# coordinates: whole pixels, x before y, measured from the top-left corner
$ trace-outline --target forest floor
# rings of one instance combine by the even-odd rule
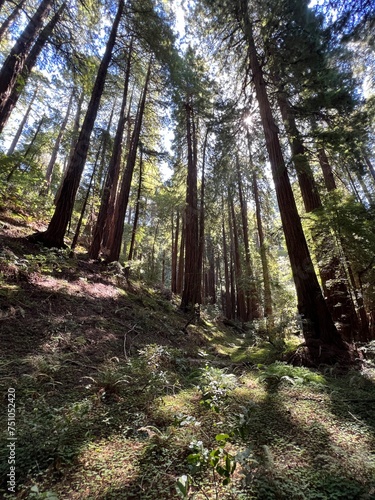
[[[337,367],[322,367],[319,371],[289,366],[283,361],[302,339],[295,336],[273,346],[253,331],[224,325],[214,308],[203,310],[200,320],[181,314],[177,299],[164,290],[126,282],[120,268],[85,260],[83,253],[71,259],[66,251],[45,250],[29,243],[25,237],[37,229],[25,214],[0,213],[0,379],[2,398],[0,465],[1,474],[0,497],[5,498],[94,499],[179,499],[177,491],[189,490],[184,498],[209,499],[344,499],[375,499],[375,364],[368,358],[360,369],[343,372]],[[17,492],[14,496],[7,488],[11,463],[15,459]],[[16,437],[14,451],[8,445],[14,429]],[[10,423],[15,400],[15,429]]]

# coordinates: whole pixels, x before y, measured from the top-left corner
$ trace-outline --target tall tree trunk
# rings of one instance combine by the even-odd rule
[[[7,58],[6,58],[0,71],[0,134],[5,125],[8,115],[5,108],[13,90],[18,83],[18,78],[22,73],[26,59],[32,45],[43,25],[44,20],[47,16],[54,0],[42,0],[37,10],[19,37]]]
[[[282,91],[279,91],[277,96],[278,102],[282,117],[288,137],[292,153],[292,160],[294,164],[298,179],[299,186],[301,191],[302,197],[306,212],[308,213],[314,210],[321,205],[321,202],[318,190],[314,180],[312,171],[306,154],[306,150],[302,141],[301,135],[297,127],[292,108],[285,95]]]
[[[88,202],[94,179],[97,169],[100,154],[104,147],[103,140],[98,149],[95,160],[93,169],[91,174],[90,179],[89,185],[87,190],[82,208],[75,232],[72,242],[71,247],[72,253],[76,247],[78,240],[84,216]]]
[[[345,249],[343,249],[344,258],[346,263],[349,277],[354,293],[355,299],[357,303],[359,315],[361,323],[361,327],[360,338],[357,340],[364,341],[369,341],[370,337],[369,323],[367,315],[363,298],[363,290],[360,288],[358,291],[358,287],[351,264],[345,254]],[[360,278],[359,281],[359,288],[361,285]]]
[[[204,207],[205,199],[205,167],[206,159],[207,143],[209,132],[208,128],[206,131],[203,147],[202,158],[201,189],[200,196],[199,225],[199,233],[198,256],[198,262],[197,267],[200,273],[199,282],[199,290],[197,291],[197,295],[201,300],[204,295],[201,288],[202,286],[202,276],[204,276],[203,262],[203,258],[205,251],[205,205]],[[195,156],[195,161],[197,162],[197,141],[195,129],[193,129],[193,135],[195,142],[194,146]]]
[[[135,241],[138,224],[140,209],[140,204],[142,188],[143,178],[143,149],[141,146],[140,151],[139,179],[137,193],[134,218],[133,223],[130,246],[127,260],[129,264],[126,269],[128,277],[130,270],[130,263],[133,259],[134,253]]]
[[[166,254],[165,250],[163,250],[162,257],[162,269],[161,284],[164,289],[165,286],[165,268]]]
[[[238,309],[237,305],[238,301],[237,302],[238,293],[236,289],[236,281],[235,262],[235,258],[234,239],[233,235],[234,233],[232,221],[232,217],[230,208],[228,199],[228,211],[229,209],[228,218],[229,227],[230,245],[230,292],[231,308],[233,315],[234,320],[238,315]]]
[[[215,255],[214,248],[211,237],[208,237],[207,242],[207,252],[208,266],[208,270],[206,274],[207,279],[206,282],[205,296],[209,298],[209,304],[216,304],[216,298],[215,275]]]
[[[90,142],[90,138],[97,114],[106,78],[108,67],[112,57],[112,53],[116,40],[118,28],[124,9],[124,0],[120,0],[117,12],[106,47],[104,54],[99,67],[91,97],[83,124],[70,162],[65,176],[54,214],[47,229],[44,233],[38,233],[34,236],[34,240],[40,241],[47,246],[60,248],[65,246],[64,241],[64,236],[73,212],[75,197],[77,192],[87,156]]]
[[[181,219],[181,234],[180,245],[178,265],[178,269],[176,286],[176,290],[178,294],[182,294],[184,278],[184,274],[185,248],[185,211],[183,211]]]
[[[374,181],[375,181],[375,169],[368,155],[364,153],[363,152],[363,156],[366,164],[369,170]]]
[[[29,144],[23,156],[26,159],[32,149],[32,148],[41,129],[45,120],[45,116],[43,115],[37,126],[32,139]],[[13,167],[8,175],[6,179],[6,182],[10,182],[14,174],[21,165],[21,162],[17,162]]]
[[[318,151],[318,157],[320,166],[322,171],[325,184],[327,191],[329,192],[336,189],[337,187],[331,166],[325,150],[322,146]]]
[[[311,230],[315,242],[315,254],[317,258],[320,275],[327,305],[334,321],[340,324],[340,333],[348,341],[353,340],[353,334],[359,330],[358,318],[346,282],[345,271],[338,257],[334,254],[335,242],[329,233],[323,240],[319,242],[319,236],[316,228]],[[298,176],[298,180],[306,212],[309,213],[322,207],[321,201],[304,145],[289,103],[282,92],[278,97],[278,101],[287,133],[292,153],[293,162]],[[334,185],[334,178],[327,158],[323,149],[319,154],[321,159],[327,181],[330,188]],[[330,255],[328,264],[321,264],[326,260],[325,255]]]
[[[224,312],[227,319],[232,319],[234,316],[234,312],[232,308],[231,296],[230,279],[230,272],[228,258],[228,249],[226,235],[225,227],[224,208],[224,204],[223,202],[222,221],[222,231],[223,253],[224,268],[225,286],[225,293]]]
[[[242,270],[239,244],[238,231],[233,199],[230,195],[230,206],[232,221],[232,226],[233,230],[232,233],[233,237],[234,261],[234,266],[236,283],[237,297],[237,313],[238,319],[242,322],[246,322],[248,318],[247,314],[245,294],[243,284],[244,279]]]
[[[68,165],[69,165],[73,157],[77,141],[79,136],[80,126],[82,115],[82,107],[84,102],[85,94],[84,90],[82,90],[78,98],[76,112],[74,117],[73,130],[72,129],[70,148],[68,158]]]
[[[176,222],[174,230],[174,237],[172,237],[172,244],[171,265],[172,269],[171,270],[171,290],[173,293],[177,293],[177,270],[178,252],[179,230],[180,219],[179,215],[179,211],[177,208],[176,215]],[[173,227],[173,211],[172,213],[172,229]]]
[[[130,74],[132,51],[132,46],[130,46],[129,51],[125,76],[123,94],[120,112],[116,133],[113,145],[112,155],[109,165],[105,183],[101,198],[101,203],[97,220],[94,231],[94,236],[89,251],[89,257],[94,259],[98,258],[102,243],[105,224],[109,216],[108,212],[111,190],[117,191],[118,182],[122,155],[122,143],[126,120],[126,107]]]
[[[20,73],[19,83],[12,88],[6,101],[1,107],[0,118],[0,123],[4,126],[7,122],[29,78],[31,72],[36,63],[41,52],[51,35],[56,25],[60,19],[66,6],[66,2],[64,2],[42,30],[39,35],[26,58],[22,69]]]
[[[82,114],[82,107],[84,99],[84,92],[82,91],[80,95],[78,100],[77,107],[74,119],[73,128],[71,136],[70,150],[67,158],[65,159],[64,164],[63,172],[60,184],[55,194],[54,200],[54,204],[57,205],[61,192],[65,177],[67,173],[67,168],[69,165],[73,156],[75,147],[79,134],[81,114]]]
[[[34,92],[31,99],[27,109],[21,121],[16,133],[10,146],[7,152],[8,156],[14,153],[16,147],[18,143],[20,137],[22,133],[24,127],[27,121],[29,116],[38,91],[38,87],[37,87]]]
[[[121,189],[118,198],[115,209],[113,231],[110,236],[108,243],[109,253],[107,260],[109,262],[118,261],[120,254],[125,215],[128,203],[133,173],[136,161],[137,150],[139,144],[146,101],[151,72],[152,62],[152,58],[149,63],[143,91],[140,102],[135,125],[132,136],[131,144],[121,185]]]
[[[243,239],[245,248],[246,278],[249,282],[249,284],[246,288],[246,321],[260,318],[260,309],[258,293],[254,284],[254,277],[253,268],[251,260],[250,246],[249,241],[247,210],[246,201],[244,198],[241,177],[240,167],[238,158],[236,158],[237,177],[239,198],[240,203],[242,226]]]
[[[103,177],[106,178],[108,170],[107,166],[106,168],[108,158],[107,157],[107,153],[111,137],[111,131],[113,119],[116,107],[116,97],[113,101],[112,108],[110,114],[105,131],[103,133],[104,138],[103,143],[101,158],[99,165],[97,179],[97,184],[96,188],[94,187],[96,193],[99,193],[100,200],[102,197],[105,185],[103,185]]]
[[[278,136],[278,130],[273,117],[267,93],[262,69],[258,60],[248,8],[248,2],[244,0],[239,0],[240,12],[243,23],[243,29],[248,45],[249,55],[256,95],[259,105],[261,119],[266,141],[266,145],[270,161],[283,228],[298,299],[298,309],[303,321],[303,331],[310,356],[314,360],[334,361],[333,351],[338,348],[338,353],[346,354],[347,348],[336,328],[323,297],[313,265],[291,187]]]
[[[185,236],[185,262],[184,285],[181,303],[181,309],[186,312],[194,310],[195,305],[201,303],[201,262],[199,262],[199,235],[197,195],[197,158],[196,141],[195,120],[192,99],[188,98],[185,104],[186,120],[188,165],[187,182],[186,205]]]
[[[68,105],[65,116],[62,123],[52,151],[52,152],[47,168],[45,178],[46,183],[45,188],[43,191],[43,194],[47,194],[49,192],[52,176],[53,171],[56,161],[61,142],[63,138],[65,131],[70,115],[74,97],[74,89],[69,100]]]
[[[346,172],[349,183],[352,189],[352,192],[355,196],[358,202],[362,204],[363,206],[363,201],[356,186],[353,178],[349,168],[348,168],[347,164],[344,163],[344,172]]]
[[[356,176],[358,181],[365,196],[369,204],[373,203],[374,197],[374,196],[370,191],[362,175],[358,172],[357,171]]]
[[[253,192],[256,209],[256,216],[260,250],[260,254],[261,258],[263,279],[264,291],[264,315],[267,320],[268,326],[272,328],[273,324],[273,308],[272,299],[271,282],[269,269],[265,239],[261,212],[261,208],[257,178],[255,170],[253,172]]]
[[[329,304],[331,300],[331,307],[336,304],[336,314],[340,314],[347,318],[346,323],[348,327],[349,334],[357,336],[360,330],[360,340],[367,339],[369,332],[369,326],[363,300],[362,294],[358,292],[352,269],[349,261],[345,254],[345,250],[342,244],[342,238],[338,235],[338,244],[341,248],[342,256],[334,256],[324,268],[323,272],[326,278],[325,282],[331,283],[330,287],[335,288],[335,283],[338,291],[334,290],[333,296],[330,300],[330,290],[325,285],[323,281],[323,287],[328,299]],[[322,170],[327,191],[332,191],[336,189],[336,186],[331,165],[324,149],[322,147],[319,151],[319,159]],[[342,267],[341,261],[345,261],[347,272],[349,277],[348,282],[351,286],[357,304],[360,321],[360,326],[357,317],[353,314],[348,314],[348,311],[356,309],[343,279],[342,272],[340,275],[340,280],[338,285],[336,284],[338,277],[336,271],[339,266]],[[331,239],[328,235],[329,244],[331,244]],[[319,260],[322,256],[318,256]]]
[[[11,13],[9,15],[4,21],[0,27],[0,40],[1,40],[4,34],[10,25],[15,19],[25,3],[26,3],[26,0],[20,0],[15,6]],[[4,2],[4,0],[0,1],[0,10]]]
[[[120,180],[122,159],[119,168],[119,174],[115,178],[110,190],[107,212],[107,215],[103,231],[102,244],[102,251],[108,255],[110,244],[110,242],[113,235],[113,230],[115,223],[114,216],[115,218],[115,209],[119,193],[119,189],[118,185]],[[131,126],[131,114],[133,95],[133,91],[129,101],[127,117],[126,116],[127,130],[124,152],[126,157],[129,155],[132,141],[132,135],[134,130]],[[128,224],[131,224],[132,214],[132,207],[129,207],[128,212]]]
[[[159,220],[158,220],[155,227],[154,237],[151,252],[150,271],[150,277],[151,281],[155,281],[156,280],[155,271],[155,247],[156,245],[159,228]]]

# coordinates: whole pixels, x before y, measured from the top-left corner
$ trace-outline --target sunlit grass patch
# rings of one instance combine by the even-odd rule
[[[159,407],[159,411],[171,415],[178,413],[189,414],[195,411],[200,400],[201,396],[198,390],[194,387],[195,388],[184,389],[173,395],[167,395],[162,398],[162,403]]]

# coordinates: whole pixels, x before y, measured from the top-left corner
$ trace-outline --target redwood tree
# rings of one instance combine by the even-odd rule
[[[249,63],[252,73],[256,96],[259,104],[260,115],[265,137],[283,228],[298,299],[298,309],[302,319],[303,331],[312,359],[318,360],[320,356],[323,361],[332,361],[335,357],[333,351],[341,352],[344,356],[347,349],[335,326],[323,297],[314,269],[291,187],[278,135],[278,130],[272,113],[263,72],[258,56],[253,33],[253,28],[247,0],[237,0],[236,15],[248,46]],[[326,355],[323,350],[327,350]]]
[[[6,123],[9,113],[4,111],[13,90],[19,82],[18,80],[23,70],[27,56],[35,40],[43,26],[44,21],[48,14],[54,0],[42,0],[38,8],[21,34],[5,60],[0,71],[0,134]]]
[[[110,161],[104,187],[101,198],[101,202],[98,216],[94,231],[93,239],[90,246],[89,253],[89,257],[97,260],[101,247],[105,225],[108,219],[111,215],[108,210],[110,200],[111,192],[116,193],[118,184],[123,149],[122,145],[124,132],[126,121],[126,107],[127,103],[131,64],[132,52],[132,45],[130,45],[127,60],[122,100],[119,118]]]
[[[201,261],[199,255],[199,240],[198,209],[197,178],[197,144],[196,129],[193,98],[189,95],[185,103],[186,122],[187,156],[188,169],[187,176],[186,209],[185,218],[185,258],[184,283],[181,304],[181,309],[186,312],[192,310],[196,304],[201,304]]]
[[[64,2],[41,31],[25,60],[24,64],[19,76],[19,83],[10,90],[9,95],[5,102],[2,104],[0,116],[0,122],[4,126],[7,122],[29,78],[31,72],[36,63],[39,56],[42,50],[51,36],[56,25],[60,20],[67,3]]]
[[[33,234],[33,239],[42,242],[45,246],[61,248],[65,246],[64,241],[64,237],[73,212],[75,198],[87,157],[90,142],[90,138],[97,114],[101,98],[104,88],[106,77],[117,35],[119,25],[124,9],[124,0],[119,0],[118,8],[98,71],[88,107],[82,127],[66,172],[56,205],[56,208],[46,232]]]
[[[118,261],[121,250],[122,237],[124,226],[124,221],[129,199],[131,185],[137,154],[144,115],[147,94],[150,81],[152,64],[152,59],[151,57],[148,67],[143,90],[138,109],[129,152],[119,194],[116,204],[114,216],[114,224],[111,233],[107,242],[107,246],[109,251],[107,261],[109,262]]]

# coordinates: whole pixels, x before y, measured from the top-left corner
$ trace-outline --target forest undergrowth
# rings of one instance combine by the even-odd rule
[[[371,358],[372,345],[362,346],[367,355],[360,368],[343,371],[338,366],[309,369],[287,365],[288,357],[303,337],[281,335],[279,341],[270,343],[260,330],[224,325],[217,311],[204,307],[199,320],[179,311],[179,300],[164,289],[126,281],[120,266],[86,260],[80,253],[71,258],[68,251],[45,250],[24,239],[36,229],[24,215],[3,212],[0,218],[0,338],[1,342],[0,375],[2,393],[1,498],[74,499],[163,499],[184,498],[207,499],[375,499],[375,366]],[[6,480],[9,471],[6,418],[8,388],[15,389],[16,471],[16,494],[8,492]]]

